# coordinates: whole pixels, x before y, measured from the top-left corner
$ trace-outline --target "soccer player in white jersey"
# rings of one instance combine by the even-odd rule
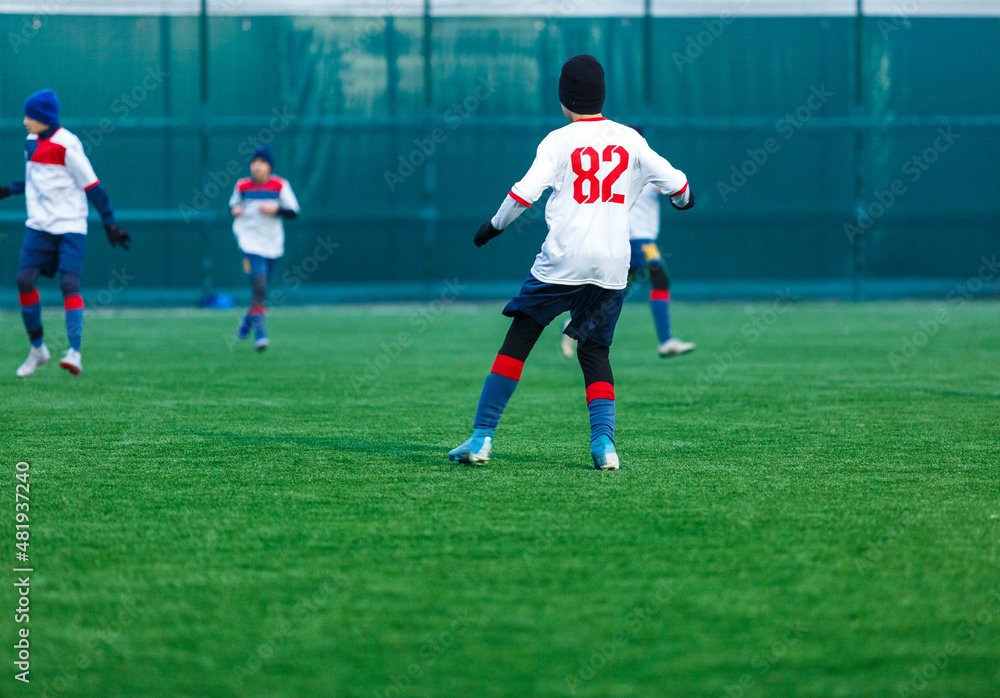
[[[659,234],[661,217],[660,206],[661,191],[653,184],[647,184],[629,210],[628,216],[631,257],[629,272],[629,285],[644,269],[650,281],[650,307],[658,339],[658,354],[664,358],[689,353],[695,349],[695,343],[683,341],[672,335],[670,316],[670,274],[663,261],[656,241]],[[563,354],[568,358],[572,358],[576,341],[564,334],[561,342]],[[642,135],[641,126],[629,125]]]
[[[298,217],[299,205],[290,184],[284,179],[272,174],[273,156],[268,146],[260,145],[251,156],[251,177],[240,179],[236,184],[229,203],[234,217],[233,230],[243,257],[243,269],[251,283],[251,298],[248,311],[237,328],[237,339],[244,340],[254,331],[256,351],[264,351],[269,345],[265,321],[267,287],[277,261],[284,253],[284,233],[283,220]]]
[[[24,105],[24,125],[29,134],[25,143],[26,179],[0,188],[0,199],[15,193],[25,193],[27,204],[26,232],[21,251],[17,280],[22,316],[31,346],[28,357],[15,373],[19,377],[31,376],[41,366],[49,363],[51,356],[44,342],[39,293],[36,285],[39,274],[52,278],[59,271],[69,347],[60,362],[61,367],[78,377],[82,372],[81,348],[84,303],[79,291],[86,245],[88,202],[98,210],[111,246],[121,245],[127,251],[130,240],[129,235],[116,225],[112,207],[107,194],[97,178],[78,137],[59,125],[59,100],[51,89],[43,89],[29,96]]]
[[[491,456],[493,439],[500,417],[520,378],[524,363],[545,326],[563,312],[569,311],[572,318],[563,333],[579,341],[578,357],[584,376],[591,427],[591,452],[595,469],[617,470],[620,465],[614,442],[615,398],[609,353],[626,286],[630,257],[627,212],[643,188],[650,182],[669,194],[676,207],[689,208],[693,203],[686,176],[653,151],[635,130],[604,118],[601,113],[605,96],[604,69],[592,55],[578,55],[564,63],[559,82],[559,99],[570,124],[550,133],[538,147],[534,162],[522,180],[516,183],[494,217],[479,228],[474,241],[478,248],[493,238],[551,187],[553,191],[546,205],[545,216],[549,232],[520,292],[502,311],[513,320],[484,385],[473,424],[473,436],[448,453],[451,460],[473,464],[487,463]]]

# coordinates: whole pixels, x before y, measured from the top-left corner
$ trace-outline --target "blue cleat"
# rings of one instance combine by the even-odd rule
[[[450,460],[468,464],[485,464],[490,460],[492,449],[492,435],[483,430],[475,430],[472,436],[457,448],[451,450],[448,455]]]
[[[248,338],[252,329],[251,321],[248,314],[243,316],[243,319],[238,327],[236,335],[238,340],[244,340]]]
[[[620,466],[619,459],[615,450],[614,444],[609,437],[602,435],[592,442],[592,455],[595,469],[604,470],[619,470]]]

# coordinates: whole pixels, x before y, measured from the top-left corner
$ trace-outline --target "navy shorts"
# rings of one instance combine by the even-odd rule
[[[270,279],[274,269],[277,259],[267,258],[256,254],[244,253],[243,262],[243,272],[247,275],[265,274]]]
[[[503,314],[512,318],[519,312],[528,315],[541,325],[546,326],[565,311],[571,312],[571,321],[563,332],[570,337],[583,341],[589,340],[604,346],[611,346],[615,327],[622,308],[624,290],[606,289],[592,284],[574,285],[563,285],[544,283],[529,274],[520,291],[504,308]]]
[[[79,233],[54,234],[27,228],[21,251],[19,268],[39,268],[41,276],[54,277],[57,271],[71,273],[82,276],[86,244],[86,235]]]
[[[634,239],[630,240],[631,250],[631,254],[629,275],[636,273],[639,269],[646,268],[654,264],[660,264],[662,261],[662,257],[654,239]]]

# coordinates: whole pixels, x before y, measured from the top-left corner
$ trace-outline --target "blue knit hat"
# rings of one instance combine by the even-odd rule
[[[24,104],[24,111],[27,116],[49,126],[57,124],[59,119],[59,109],[60,107],[58,98],[54,91],[46,88],[38,91],[28,97]]]
[[[259,145],[253,152],[251,159],[251,163],[255,159],[260,158],[266,161],[273,169],[274,165],[272,152],[267,145]]]

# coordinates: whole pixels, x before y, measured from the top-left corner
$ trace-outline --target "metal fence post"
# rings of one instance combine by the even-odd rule
[[[209,84],[209,55],[207,0],[201,0],[201,8],[199,18],[200,103],[199,132],[199,157],[200,179],[202,191],[206,190],[209,174]],[[204,214],[199,221],[199,237],[201,257],[201,291],[203,300],[211,297],[213,288],[212,277],[211,232]]]
[[[434,250],[439,212],[436,203],[436,151],[428,154],[424,172],[424,189],[422,217],[424,221],[424,232],[422,242],[422,266],[421,275],[424,288],[423,294],[428,300],[433,292]],[[433,50],[432,39],[433,22],[431,12],[431,0],[424,0],[423,35],[423,58],[424,96],[427,132],[433,131],[435,122],[433,107],[432,55]]]
[[[866,178],[865,167],[865,134],[867,110],[866,105],[864,73],[865,57],[868,52],[865,44],[863,0],[857,0],[854,33],[854,89],[853,112],[851,120],[853,135],[853,186],[854,214],[859,219],[864,214]],[[853,234],[851,241],[852,300],[860,301],[865,299],[864,281],[866,262],[867,232]]]

